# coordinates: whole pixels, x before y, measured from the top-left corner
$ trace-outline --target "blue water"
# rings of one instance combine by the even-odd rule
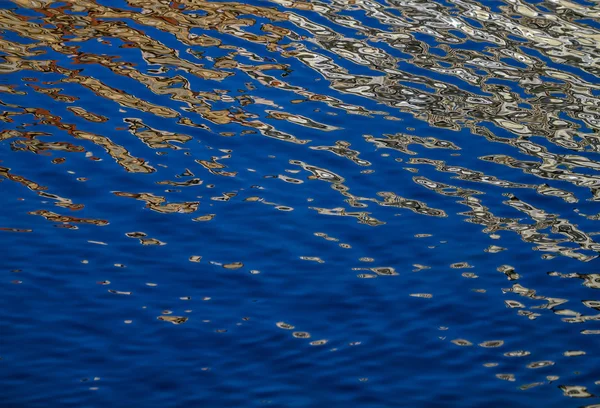
[[[587,2],[489,2],[334,1],[318,2],[255,1],[240,3],[188,0],[179,2],[135,0],[61,3],[13,1],[0,3],[0,361],[1,407],[424,407],[596,407],[600,404],[598,260],[599,166],[598,6]]]

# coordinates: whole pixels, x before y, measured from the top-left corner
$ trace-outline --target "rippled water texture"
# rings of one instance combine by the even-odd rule
[[[79,0],[71,2],[0,0],[0,376],[2,407],[340,407],[600,408],[600,244],[596,240],[600,230],[600,2],[583,0],[434,0],[251,0],[245,3],[195,0]]]

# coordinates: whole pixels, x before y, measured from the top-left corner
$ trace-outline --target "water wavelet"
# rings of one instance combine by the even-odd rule
[[[594,349],[600,303],[594,297],[600,278],[595,268],[600,249],[597,237],[600,162],[599,7],[586,1],[497,2],[388,0],[270,1],[138,0],[57,2],[15,0],[0,8],[0,190],[0,243],[6,250],[0,281],[11,285],[1,295],[7,328],[0,377],[11,384],[4,398],[10,406],[40,406],[57,401],[82,406],[126,404],[134,400],[147,407],[173,404],[251,406],[266,403],[282,406],[418,406],[434,401],[453,401],[465,406],[580,406],[579,397],[596,407]],[[103,378],[93,391],[76,387],[81,378]]]

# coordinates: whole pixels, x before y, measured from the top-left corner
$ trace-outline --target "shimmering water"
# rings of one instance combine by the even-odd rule
[[[68,2],[19,0],[0,2],[0,378],[2,407],[426,407],[600,407],[600,276],[596,235],[600,234],[600,3],[586,0],[501,1],[333,0],[322,1],[252,0],[244,3],[194,0],[79,0]]]

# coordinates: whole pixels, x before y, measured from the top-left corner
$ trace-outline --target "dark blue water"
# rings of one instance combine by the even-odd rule
[[[600,407],[600,327],[599,220],[600,6],[587,1],[402,1],[344,0],[297,2],[283,0],[242,2],[142,0],[57,2],[18,0],[0,3],[0,359],[1,407],[424,407]]]

